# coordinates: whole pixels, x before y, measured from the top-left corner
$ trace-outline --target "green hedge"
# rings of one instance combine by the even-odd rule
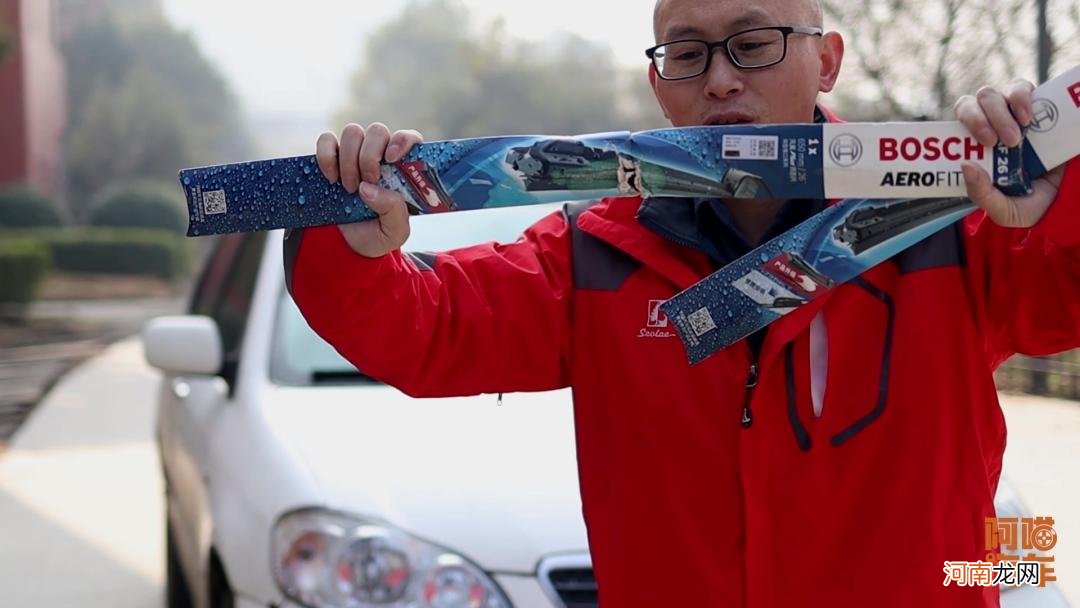
[[[38,289],[50,267],[50,255],[46,246],[41,241],[21,238],[0,239],[0,278],[0,302],[9,303],[25,303],[33,301]]]
[[[54,269],[65,272],[134,275],[145,275],[170,280],[180,277],[189,271],[194,254],[194,248],[187,238],[162,230],[107,228],[85,228],[24,230],[19,232],[19,236],[37,240],[44,244],[50,253]]]
[[[27,187],[20,186],[0,190],[0,229],[51,227],[58,227],[62,224],[56,203],[51,199]]]
[[[111,188],[102,195],[95,204],[90,223],[95,226],[162,229],[177,234],[185,234],[187,222],[186,204],[178,186],[172,186],[155,182],[133,182]]]

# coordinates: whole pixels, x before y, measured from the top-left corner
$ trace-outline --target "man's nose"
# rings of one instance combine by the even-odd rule
[[[734,65],[726,52],[723,48],[715,48],[713,52],[708,71],[702,76],[705,80],[704,91],[707,96],[722,99],[735,95],[742,91],[744,87],[743,78],[745,74]]]

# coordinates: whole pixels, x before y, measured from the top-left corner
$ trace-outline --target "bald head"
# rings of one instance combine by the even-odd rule
[[[783,0],[785,7],[785,12],[792,15],[792,21],[788,23],[779,23],[771,25],[804,25],[821,27],[823,23],[823,12],[821,0]],[[653,21],[654,27],[654,36],[657,43],[661,43],[665,32],[660,32],[662,12],[667,10],[672,3],[679,4],[678,0],[657,0],[654,9]],[[703,3],[711,0],[698,0],[698,3]]]

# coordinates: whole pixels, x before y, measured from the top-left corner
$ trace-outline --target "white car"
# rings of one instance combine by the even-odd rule
[[[157,434],[167,493],[167,596],[169,608],[336,606],[355,608],[595,608],[597,592],[591,569],[578,492],[570,392],[417,400],[363,376],[309,329],[284,288],[281,233],[223,236],[206,264],[186,316],[155,318],[143,331],[146,358],[165,375],[160,390]],[[414,219],[410,248],[436,250],[490,240],[509,241],[553,207],[547,205]],[[1004,606],[1052,606],[1047,589],[1004,593]]]

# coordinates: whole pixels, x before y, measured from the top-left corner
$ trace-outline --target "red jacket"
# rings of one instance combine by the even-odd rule
[[[762,348],[756,388],[746,388],[751,354],[744,341],[691,368],[677,336],[654,307],[713,270],[705,254],[662,238],[638,223],[639,212],[661,218],[673,233],[694,236],[689,201],[622,199],[572,205],[535,223],[515,244],[480,244],[421,260],[398,252],[372,260],[353,254],[335,226],[310,229],[287,240],[287,274],[295,301],[313,328],[365,372],[418,397],[573,388],[580,482],[593,562],[603,608],[691,606],[778,607],[808,606],[997,607],[997,589],[943,587],[943,561],[984,560],[984,517],[991,516],[1006,436],[991,371],[1012,353],[1045,354],[1080,347],[1080,161],[1072,161],[1057,201],[1034,230],[1002,229],[977,213],[774,323]],[[754,414],[752,427],[739,424],[746,399]]]

